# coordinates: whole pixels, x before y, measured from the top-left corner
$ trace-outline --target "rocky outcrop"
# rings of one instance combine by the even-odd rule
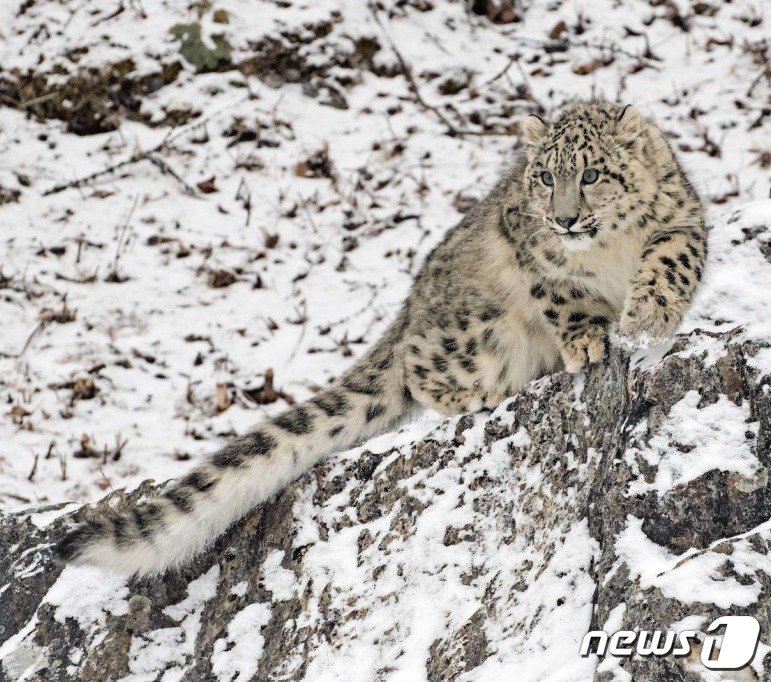
[[[769,352],[736,330],[720,334],[694,332],[662,347],[629,354],[615,347],[608,363],[582,376],[558,374],[536,381],[493,413],[450,419],[412,443],[407,432],[390,439],[405,445],[354,451],[323,462],[269,504],[254,512],[189,567],[157,579],[126,581],[89,568],[59,567],[51,560],[51,547],[72,521],[88,518],[91,508],[50,508],[1,517],[0,523],[0,680],[132,680],[403,679],[632,680],[636,682],[702,679],[697,650],[691,657],[604,659],[578,655],[582,636],[590,629],[701,629],[719,615],[754,615],[761,624],[761,642],[754,663],[735,679],[771,679],[771,661],[763,659],[771,633],[770,569],[771,515],[771,376],[763,375],[756,358]],[[122,505],[153,491],[149,484],[130,494],[115,493],[99,504]]]

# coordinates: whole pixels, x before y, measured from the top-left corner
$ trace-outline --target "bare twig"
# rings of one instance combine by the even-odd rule
[[[361,308],[350,314],[337,320],[325,324],[324,326],[330,329],[345,323],[359,316],[368,310],[372,309],[374,303],[377,299],[380,293],[378,288],[375,284],[369,283],[363,283],[369,290],[370,294],[368,300]],[[343,279],[343,281],[353,289],[361,284]]]
[[[137,194],[134,198],[130,209],[124,222],[116,245],[116,249],[113,261],[112,270],[108,277],[114,277],[116,282],[118,280],[118,270],[119,260],[126,243],[126,234],[139,201],[139,195]]]
[[[62,453],[57,448],[57,453],[59,461],[61,474],[61,481],[67,481],[67,464],[66,453]]]
[[[60,91],[54,91],[23,102],[14,100],[14,99],[6,95],[0,95],[0,98],[11,106],[23,111],[31,106],[42,103],[55,98],[60,94]]]
[[[146,158],[153,164],[160,169],[163,174],[168,174],[180,183],[183,187],[185,193],[191,196],[198,196],[198,191],[188,183],[164,160],[154,154],[148,153]]]
[[[652,54],[646,44],[646,54],[638,54],[620,47],[614,43],[594,43],[583,40],[571,40],[567,38],[562,38],[555,40],[545,40],[521,36],[506,34],[507,38],[520,44],[545,51],[549,53],[560,52],[566,52],[570,48],[579,48],[603,50],[615,55],[622,55],[635,60],[649,68],[660,70],[655,62],[662,60]]]
[[[514,64],[519,62],[521,55],[516,53],[510,57],[506,64],[502,69],[487,80],[482,83],[481,86],[486,86],[490,85],[498,80],[508,73],[509,70]]]
[[[115,435],[115,445],[114,449],[110,452],[108,452],[106,445],[105,448],[103,463],[106,463],[109,455],[111,461],[117,461],[121,458],[123,450],[129,440],[126,438],[122,440],[121,439],[120,433]]]
[[[249,226],[251,219],[252,206],[251,199],[251,191],[244,177],[242,177],[236,192],[235,199],[241,201],[246,213],[245,222],[245,226]]]
[[[295,309],[298,316],[297,320],[287,320],[291,323],[301,325],[301,333],[297,341],[295,346],[290,354],[289,359],[292,360],[298,351],[304,339],[306,333],[308,321],[306,301],[302,301],[300,305],[301,309]]]
[[[27,477],[28,481],[32,482],[36,474],[38,466],[39,455],[36,453],[34,453],[34,459],[32,468],[30,472]]]
[[[760,82],[763,77],[771,78],[771,69],[766,67],[760,71],[756,77],[752,82],[749,87],[746,94],[747,97],[752,97],[754,90]]]
[[[118,16],[126,10],[122,2],[120,2],[116,9],[111,13],[100,18],[91,23],[91,27],[95,27],[102,23],[106,22]]]
[[[13,493],[5,491],[0,491],[0,497],[6,497],[15,501],[27,504],[33,501],[29,498]]]
[[[395,56],[408,83],[410,91],[419,107],[425,111],[433,113],[438,120],[447,127],[449,134],[454,137],[471,136],[494,136],[498,135],[506,136],[511,134],[507,132],[463,129],[459,128],[437,107],[428,103],[423,97],[416,79],[410,66],[388,33],[372,3],[368,3],[368,7]]]
[[[29,347],[33,339],[50,323],[50,319],[42,319],[29,335],[22,348],[17,354],[1,352],[0,357],[10,358],[14,358],[16,359],[21,358]]]
[[[163,148],[164,142],[148,151],[142,152],[137,152],[129,158],[111,165],[98,171],[71,181],[54,186],[43,192],[43,196],[47,196],[59,193],[67,189],[80,188],[103,176],[111,174],[120,169],[138,162],[144,159],[149,155]]]

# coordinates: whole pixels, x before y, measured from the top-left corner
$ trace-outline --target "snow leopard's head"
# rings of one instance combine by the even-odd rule
[[[569,106],[552,124],[534,115],[525,121],[524,132],[527,159],[524,180],[530,199],[528,212],[542,219],[547,227],[558,236],[564,248],[571,250],[588,248],[600,233],[626,229],[632,222],[643,220],[656,194],[658,171],[672,156],[668,146],[658,129],[643,119],[633,106],[622,107],[606,102],[581,102]]]

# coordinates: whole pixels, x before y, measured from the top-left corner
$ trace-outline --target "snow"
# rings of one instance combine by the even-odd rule
[[[597,665],[596,672],[605,674],[610,673],[614,675],[613,679],[617,682],[633,682],[631,674],[623,669],[621,666],[622,659],[608,653]],[[623,620],[626,609],[626,603],[620,603],[610,611],[604,624],[601,629],[610,635],[624,628]]]
[[[481,197],[518,140],[505,136],[447,137],[433,115],[410,102],[404,79],[354,72],[362,82],[346,92],[348,110],[325,107],[291,83],[275,90],[254,77],[231,72],[195,75],[183,59],[183,71],[174,83],[143,98],[142,106],[160,121],[165,107],[191,108],[205,124],[174,130],[174,143],[160,155],[190,185],[214,176],[218,192],[189,197],[178,182],[145,161],[83,189],[42,196],[51,186],[99,169],[164,140],[170,129],[124,120],[117,132],[83,137],[66,133],[60,120],[39,122],[10,107],[0,108],[0,185],[22,191],[19,202],[2,205],[2,272],[14,282],[0,298],[3,350],[15,354],[32,337],[22,358],[0,357],[2,400],[31,413],[18,421],[6,412],[0,422],[0,503],[9,509],[24,503],[94,500],[108,490],[181,475],[227,435],[283,408],[283,402],[257,407],[239,395],[241,388],[259,386],[266,368],[274,368],[278,387],[301,399],[346,368],[391,321],[422,258],[459,216],[456,197]],[[661,18],[642,24],[663,11],[640,1],[587,0],[580,8],[532,3],[519,25],[495,25],[466,13],[461,2],[440,3],[428,13],[403,8],[376,22],[366,6],[352,0],[327,3],[259,4],[259,23],[251,6],[232,0],[195,15],[176,3],[133,5],[111,19],[103,2],[34,3],[19,15],[13,1],[0,9],[6,29],[0,56],[5,69],[73,72],[77,69],[133,58],[137,74],[151,73],[179,55],[168,28],[200,19],[204,36],[224,33],[238,62],[262,37],[341,14],[329,36],[301,50],[311,62],[331,65],[335,48],[347,53],[355,36],[378,38],[377,65],[396,64],[386,33],[415,69],[427,102],[453,106],[463,116],[486,111],[495,125],[514,123],[538,101],[550,112],[571,98],[601,93],[635,103],[671,133],[710,209],[712,252],[706,285],[684,328],[745,324],[747,335],[768,338],[769,303],[756,294],[771,287],[771,275],[757,238],[731,244],[746,226],[769,221],[768,174],[755,160],[767,141],[769,125],[757,108],[768,88],[761,79],[752,98],[745,95],[758,70],[747,47],[763,39],[763,26],[749,26],[741,9],[722,6],[714,17],[695,15],[687,34]],[[633,55],[642,52],[644,38],[626,35],[624,25],[645,33],[655,57],[652,67],[628,74],[636,59],[617,53],[612,64],[579,77],[571,69],[608,51],[577,46],[546,59],[538,42],[561,19],[584,30],[570,39],[592,45],[615,44]],[[274,147],[243,143],[230,148],[222,133],[238,119],[251,126],[261,122]],[[297,177],[295,164],[327,145],[335,179]],[[470,70],[474,92],[442,97],[431,74]],[[98,391],[93,399],[71,401],[70,390],[50,387],[89,377]],[[119,458],[74,458],[84,434],[99,453],[126,440]],[[239,281],[221,290],[207,287],[208,269],[240,270]],[[43,309],[59,311],[65,296],[74,321],[48,324],[34,335]],[[217,382],[237,394],[225,412],[216,410]],[[118,272],[131,278],[121,284],[102,281],[113,268],[119,239]],[[720,144],[720,157],[701,151],[703,133]],[[491,83],[484,85],[503,70],[516,50],[521,61]],[[213,23],[213,9],[226,9],[230,23]],[[64,254],[35,255],[54,246],[67,247]],[[771,369],[771,357],[761,352],[757,363]],[[277,246],[266,248],[266,235],[279,235]],[[251,195],[251,216],[244,210],[243,193]],[[70,281],[97,273],[94,284]],[[69,58],[74,47],[83,48],[76,65]],[[733,45],[706,45],[735,35]],[[738,196],[719,199],[737,184]],[[330,66],[334,74],[349,73],[344,66]],[[17,173],[27,177],[31,187],[21,186]],[[533,99],[517,96],[526,85]],[[36,476],[26,480],[38,456]]]
[[[68,566],[62,572],[56,581],[49,589],[41,603],[55,606],[54,618],[60,623],[72,618],[87,635],[87,648],[96,647],[102,642],[106,634],[105,626],[108,616],[121,616],[127,613],[129,591],[124,578],[93,568]],[[28,679],[37,671],[43,669],[47,660],[47,651],[34,641],[35,629],[38,623],[38,617],[36,613],[19,631],[0,646],[0,660],[4,671],[14,675],[16,680]]]
[[[594,585],[588,572],[596,547],[585,522],[558,525],[542,541],[555,547],[548,559],[523,539],[533,522],[522,509],[526,506],[518,491],[531,491],[536,467],[511,468],[511,447],[525,447],[530,437],[523,428],[485,450],[483,429],[472,427],[464,431],[465,441],[443,465],[419,471],[403,482],[402,498],[381,515],[353,528],[341,523],[350,510],[332,500],[321,508],[312,504],[312,485],[306,500],[294,506],[300,534],[294,544],[304,547],[303,572],[297,590],[311,600],[296,628],[314,624],[303,619],[317,604],[344,614],[336,620],[335,647],[314,641],[314,654],[305,674],[307,680],[341,680],[354,669],[366,677],[388,669],[389,678],[411,680],[435,654],[432,649],[450,632],[467,625],[479,608],[485,612],[484,634],[491,655],[468,679],[477,679],[572,680],[585,678],[593,668],[593,662],[574,655],[590,620]],[[496,592],[516,594],[510,601],[497,603],[494,611],[485,608],[485,596],[494,584]],[[507,490],[512,509],[485,513],[484,500],[507,500]],[[415,526],[405,535],[399,519],[416,507],[421,513],[410,517]],[[373,539],[362,552],[357,549],[364,532]],[[388,472],[388,459],[377,468],[373,479]],[[450,420],[440,431],[453,434],[457,420]],[[487,482],[470,490],[467,481],[481,478]],[[326,528],[325,540],[310,531],[312,527]],[[474,534],[474,542],[465,541],[463,528]],[[278,565],[279,553],[273,553],[271,565]],[[458,540],[446,540],[454,530]],[[512,528],[524,529],[512,535]]]
[[[212,657],[212,670],[220,682],[248,682],[257,671],[264,641],[259,632],[269,621],[272,612],[268,604],[250,604],[236,614],[228,624],[227,631],[229,637],[219,639],[215,642]]]
[[[165,608],[163,612],[174,620],[179,622],[179,626],[164,628],[132,636],[129,658],[130,675],[123,677],[121,682],[140,682],[147,679],[154,679],[158,671],[163,671],[163,682],[171,682],[182,678],[195,650],[198,634],[200,630],[202,613],[207,601],[216,595],[220,570],[219,565],[214,565],[209,571],[189,583],[187,597],[179,603]]]
[[[705,274],[705,282],[686,321],[686,328],[693,326],[713,327],[722,331],[740,325],[746,337],[767,341],[771,336],[771,301],[768,296],[758,295],[771,290],[771,270],[768,257],[761,249],[767,248],[771,234],[769,229],[771,202],[767,199],[747,203],[736,209],[723,213],[718,219],[710,235],[710,256]],[[761,351],[754,361],[754,365],[763,373],[771,372],[771,359],[767,351]],[[707,320],[714,322],[707,326]]]
[[[595,585],[586,571],[596,547],[585,521],[567,530],[564,543],[557,550],[543,573],[533,580],[521,597],[523,601],[508,617],[510,622],[516,622],[516,613],[521,609],[534,614],[541,609],[547,612],[539,621],[531,621],[531,630],[524,639],[511,633],[495,632],[496,637],[491,639],[498,652],[473,673],[475,679],[507,679],[568,681],[589,678],[593,672],[595,664],[590,658],[580,658],[576,655],[583,637],[590,625],[592,601]],[[554,608],[555,603],[565,607]]]
[[[619,557],[625,562],[629,570],[631,579],[638,580],[642,589],[653,587],[659,588],[664,596],[675,599],[685,604],[710,603],[722,609],[747,606],[756,602],[762,589],[755,572],[760,567],[768,573],[768,559],[755,551],[745,542],[744,547],[745,555],[739,557],[729,556],[710,549],[700,552],[689,550],[678,556],[650,540],[642,529],[643,520],[630,516],[625,529],[618,535],[615,546]],[[719,569],[730,562],[740,575],[747,577],[747,585],[732,576],[727,576]]]
[[[108,614],[119,616],[128,613],[127,598],[129,593],[125,578],[109,574],[92,567],[67,566],[42,601],[56,606],[55,619],[62,624],[68,618],[74,618],[83,630],[97,631],[104,626]]]
[[[70,513],[80,506],[76,503],[70,503],[72,504],[67,504],[57,509],[31,514],[29,517],[30,521],[39,529],[44,529],[57,519]]]
[[[294,574],[290,571],[281,567],[281,563],[284,556],[283,550],[275,550],[263,561],[263,570],[262,583],[265,588],[270,591],[274,600],[284,600],[292,598],[296,593],[296,579]]]
[[[271,84],[237,71],[197,74],[184,60],[177,81],[141,98],[148,122],[122,120],[114,132],[78,137],[57,119],[39,120],[30,107],[0,106],[0,187],[21,191],[19,201],[0,205],[0,507],[7,510],[63,501],[83,503],[115,489],[182,475],[229,436],[286,407],[285,400],[258,406],[245,396],[273,368],[277,387],[299,400],[324,386],[363,353],[392,320],[424,256],[461,217],[460,206],[483,196],[519,142],[516,134],[450,136],[434,114],[416,103],[405,80],[337,64],[335,54],[351,52],[357,37],[377,38],[376,71],[397,65],[390,40],[412,66],[424,100],[442,110],[459,129],[482,132],[480,120],[506,132],[541,104],[548,115],[573,98],[601,95],[635,104],[669,133],[709,210],[710,254],[704,283],[682,329],[740,329],[741,338],[771,341],[771,298],[769,169],[759,159],[769,149],[768,84],[760,78],[768,17],[753,27],[746,17],[763,5],[720,3],[714,16],[690,14],[687,33],[664,18],[668,7],[641,1],[528,2],[521,23],[496,25],[467,11],[463,2],[436,2],[430,12],[387,0],[377,20],[361,0],[274,2],[217,1],[210,9],[162,0],[124,3],[122,12],[98,0],[0,4],[0,63],[6,73],[36,69],[63,85],[76,70],[132,59],[140,76],[180,58],[170,27],[200,21],[204,40],[224,34],[239,62],[265,37],[330,20],[331,34],[299,49],[304,58],[354,82],[345,92],[348,109],[335,109],[304,93],[301,83]],[[423,667],[443,626],[462,624],[479,608],[488,582],[532,562],[528,585],[515,603],[486,623],[492,656],[474,675],[476,679],[575,680],[587,677],[594,663],[574,657],[589,622],[593,585],[587,573],[594,548],[585,525],[554,529],[566,538],[546,564],[528,543],[500,544],[503,530],[481,520],[460,470],[463,455],[484,441],[476,425],[448,468],[405,483],[405,494],[432,506],[399,552],[383,564],[356,564],[358,534],[344,527],[321,543],[318,529],[353,513],[314,510],[311,495],[296,504],[296,546],[312,545],[304,558],[316,597],[327,586],[353,592],[382,569],[377,592],[355,607],[365,613],[347,650],[332,652],[321,642],[306,679],[335,679],[334,670],[371,670],[390,665],[395,680]],[[661,432],[677,439],[685,451],[666,449],[662,434],[626,453],[657,467],[653,481],[638,480],[628,494],[664,493],[713,469],[734,472],[749,486],[758,464],[746,435],[750,410],[723,397],[706,406],[695,391],[674,407]],[[724,608],[752,603],[760,587],[715,577],[726,560],[750,574],[768,565],[747,545],[737,544],[731,557],[710,551],[680,558],[644,537],[639,519],[631,519],[617,542],[637,579],[689,604],[707,599]],[[167,666],[166,681],[183,676],[206,603],[217,592],[216,566],[167,614],[179,624],[132,640],[132,680],[147,679]],[[126,613],[127,587],[84,569],[67,568],[45,598],[97,638],[108,615]],[[213,659],[220,679],[244,679],[255,664],[270,606],[251,603],[232,618]],[[172,132],[174,141],[156,155],[192,186],[214,176],[217,192],[187,196],[180,182],[145,160],[83,188],[45,195],[52,186],[86,175],[160,143]],[[527,446],[531,436],[522,428],[471,466],[493,477],[502,501],[543,480],[536,466],[509,475],[508,449]],[[343,462],[367,449],[382,452],[455,425],[428,413],[339,457]],[[273,554],[260,580],[276,601],[309,587],[281,566],[281,552]],[[481,568],[467,543],[444,546],[444,533],[474,521],[496,561]],[[326,147],[333,177],[301,178],[296,165]],[[632,358],[641,372],[670,352],[672,344],[653,342]],[[398,505],[366,527],[382,543],[406,508]],[[563,19],[571,46],[547,56],[541,41]],[[399,601],[388,590],[403,565],[421,567]],[[443,96],[437,84],[465,69],[472,87]],[[703,340],[679,353],[721,358],[723,345]],[[174,130],[164,122],[170,110],[196,111],[199,117]],[[220,268],[235,274],[237,282],[224,288],[209,287],[209,273]],[[231,144],[236,123],[261,132],[261,139]],[[1,660],[24,644],[32,622],[0,649]],[[764,348],[751,361],[760,373],[771,373],[771,348]],[[81,379],[93,382],[94,396],[76,399],[70,384]],[[44,528],[69,508],[32,514],[35,526]],[[580,77],[574,69],[601,56],[612,62]],[[409,634],[388,648],[388,632],[400,623]],[[72,321],[40,323],[67,309]],[[649,68],[634,69],[647,44]],[[526,515],[515,507],[511,522],[527,525]],[[214,22],[216,9],[227,10],[228,24]],[[225,387],[229,405],[218,405],[218,385]],[[574,409],[586,409],[577,383]],[[374,476],[387,469],[395,455],[384,458]],[[114,269],[126,282],[105,281]],[[27,571],[43,570],[32,555]],[[93,456],[81,456],[85,438]],[[484,568],[475,582],[463,577]]]
[[[243,597],[247,593],[248,589],[248,584],[246,581],[242,581],[234,585],[231,589],[231,593],[239,597]]]
[[[666,419],[650,442],[640,448],[632,447],[626,453],[627,460],[633,461],[636,456],[642,457],[648,465],[655,468],[654,481],[646,482],[642,477],[629,486],[628,495],[643,495],[649,490],[655,490],[660,497],[677,486],[684,485],[715,469],[735,473],[746,479],[752,479],[761,465],[753,451],[753,440],[757,434],[757,424],[749,421],[750,413],[748,404],[737,406],[724,395],[719,395],[716,402],[700,407],[702,398],[698,391],[693,390],[672,407]]]
[[[46,651],[29,639],[38,623],[37,616],[33,616],[27,624],[0,646],[0,659],[4,670],[11,674],[15,674],[18,680],[31,677],[40,668],[45,667],[40,663],[46,660]]]

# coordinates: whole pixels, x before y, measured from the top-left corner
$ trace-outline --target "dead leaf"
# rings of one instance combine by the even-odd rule
[[[72,394],[70,399],[72,404],[73,403],[78,400],[89,400],[94,398],[98,392],[98,388],[92,379],[88,378],[84,378],[75,381],[72,386]]]
[[[588,75],[601,68],[609,65],[613,63],[613,57],[605,59],[595,59],[587,63],[574,66],[572,72],[578,75]]]
[[[30,416],[31,413],[20,405],[16,404],[17,405],[13,405],[10,411],[10,415],[14,424],[21,424],[24,418]]]
[[[567,30],[567,26],[565,21],[561,20],[549,31],[548,36],[550,40],[556,40]]]
[[[217,269],[208,271],[208,285],[212,288],[224,288],[229,286],[236,282],[238,278],[230,271],[222,269]]]
[[[289,394],[274,388],[274,373],[272,369],[268,368],[265,372],[265,379],[262,387],[251,389],[242,389],[243,395],[250,401],[260,405],[274,403],[280,398],[290,405],[295,404],[295,399]]]
[[[309,156],[307,159],[299,161],[295,166],[294,172],[296,176],[306,178],[327,178],[331,179],[334,175],[333,165],[330,157],[328,148],[325,144],[324,146]]]
[[[95,189],[90,196],[94,198],[106,198],[114,195],[116,193],[109,190],[99,189]]]
[[[21,192],[15,189],[7,188],[0,186],[0,205],[8,203],[14,203],[18,202]]]
[[[91,443],[91,438],[86,434],[82,434],[80,441],[80,449],[73,452],[73,457],[77,459],[92,458],[100,457],[101,453],[94,449]]]
[[[218,413],[226,411],[232,404],[232,400],[229,389],[229,385],[225,383],[218,383],[216,386],[216,392],[215,397],[216,409]]]
[[[77,310],[68,308],[65,300],[60,309],[56,310],[49,308],[44,308],[40,311],[39,316],[40,321],[46,323],[56,322],[54,323],[65,324],[75,321],[77,314]]]
[[[202,193],[207,194],[213,193],[218,191],[216,185],[214,176],[211,177],[196,184],[197,187]]]

